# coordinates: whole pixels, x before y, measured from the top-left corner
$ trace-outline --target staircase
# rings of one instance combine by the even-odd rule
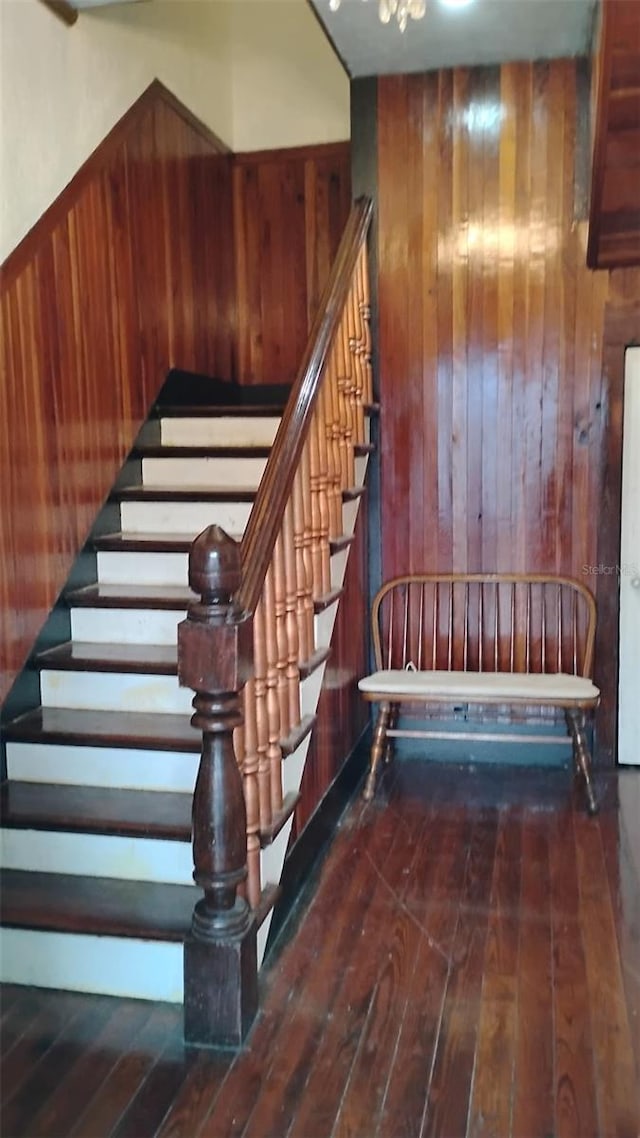
[[[224,385],[224,405],[208,405],[222,388],[207,380],[189,407],[170,399],[170,383],[144,425],[30,659],[3,709],[2,742],[6,749],[7,776],[1,787],[0,917],[3,935],[0,979],[7,982],[184,1003],[185,1039],[197,1045],[240,1046],[258,1009],[257,965],[262,959],[291,830],[371,450],[369,428],[372,394],[366,240],[372,203],[362,198],[353,205],[286,407],[247,405],[246,391]]]
[[[187,585],[188,554],[195,535],[215,522],[240,539],[279,423],[280,412],[272,407],[166,407],[145,425],[89,543],[96,556],[97,580],[63,594],[70,613],[71,640],[34,656],[40,680],[40,706],[5,725],[8,781],[2,786],[2,980],[11,982],[169,1001],[182,1001],[182,947],[200,891],[192,884],[191,807],[202,736],[190,726],[192,692],[178,686],[176,630],[194,596]],[[315,650],[312,659],[301,664],[301,730],[293,740],[282,740],[284,801],[281,814],[261,836],[259,958],[264,952],[270,915],[285,855],[361,492],[356,486],[344,504],[344,536],[331,543],[331,592],[315,601]],[[362,446],[357,475],[362,487],[368,449]],[[114,504],[119,512],[119,529],[110,533]]]

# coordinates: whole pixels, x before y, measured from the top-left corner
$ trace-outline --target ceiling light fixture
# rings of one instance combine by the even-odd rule
[[[426,0],[378,0],[378,10],[380,21],[384,24],[388,24],[395,15],[401,33],[405,31],[409,18],[416,20],[422,19],[426,11]],[[332,11],[336,11],[340,8],[341,0],[329,0],[329,6]]]

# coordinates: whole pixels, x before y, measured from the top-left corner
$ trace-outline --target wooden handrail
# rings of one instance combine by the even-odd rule
[[[359,254],[367,233],[372,213],[372,202],[363,196],[353,205],[329,279],[321,298],[302,361],[265,470],[241,544],[242,568],[242,583],[235,598],[237,605],[246,613],[253,614],[258,604],[306,438],[320,383],[323,368],[338,327]]]

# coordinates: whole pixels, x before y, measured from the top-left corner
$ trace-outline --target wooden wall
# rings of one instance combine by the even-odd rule
[[[0,700],[27,656],[138,430],[171,364],[231,379],[233,288],[231,161],[222,144],[190,116],[158,82],[153,84],[122,120],[3,266],[1,295],[0,478]]]
[[[594,69],[597,78],[594,103],[595,126],[593,151],[588,262],[593,268],[640,265],[640,4],[626,0],[603,0],[599,48]]]
[[[358,693],[357,682],[368,670],[367,520],[366,499],[360,509],[353,545],[350,551],[345,580],[345,591],[340,603],[318,708],[318,720],[312,736],[300,790],[301,797],[296,812],[290,844],[299,836],[331,784],[356,745],[368,722],[369,709]]]
[[[351,203],[349,142],[317,146],[235,155],[233,183],[237,294],[237,378],[242,384],[293,383],[316,308],[347,220]]]
[[[608,274],[586,268],[585,158],[588,93],[576,61],[557,61],[384,78],[377,82],[379,331],[382,461],[381,482],[382,570],[385,577],[407,570],[550,571],[577,576],[599,590],[602,583],[583,568],[597,565],[605,454],[621,421],[611,417],[608,376],[603,367],[603,328],[611,286]],[[614,703],[615,670],[602,680]],[[638,278],[629,274],[624,288],[638,296]]]

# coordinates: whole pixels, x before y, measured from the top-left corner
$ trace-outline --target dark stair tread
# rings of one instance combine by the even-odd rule
[[[13,870],[3,870],[0,874],[0,919],[3,926],[92,935],[104,935],[176,942],[182,941],[189,929],[194,905],[200,895],[200,890],[193,886]]]
[[[138,443],[133,450],[133,454],[140,457],[179,458],[268,458],[271,452],[272,446],[265,445],[209,446],[183,446],[166,445],[159,443]]]
[[[343,502],[352,501],[362,497],[366,491],[366,486],[354,486],[344,489],[342,492],[342,498]]]
[[[69,641],[57,646],[46,650],[34,656],[36,665],[41,668],[71,671],[124,672],[164,675],[177,675],[177,645],[167,645],[98,643]]]
[[[308,677],[328,659],[331,653],[331,646],[326,646],[317,649],[307,660],[300,663],[299,668],[299,673],[301,682]]]
[[[332,555],[342,551],[347,548],[350,547],[354,540],[354,534],[343,534],[338,537],[330,539],[330,551]]]
[[[338,600],[339,600],[344,591],[344,587],[337,587],[331,589],[325,594],[319,597],[315,598],[313,602],[315,614],[323,612]]]
[[[311,733],[317,721],[317,715],[313,714],[308,714],[302,717],[301,722],[293,727],[288,736],[284,737],[280,739],[280,745],[283,759],[286,759],[289,755],[293,754],[302,741]]]
[[[140,534],[124,532],[114,532],[97,536],[91,540],[94,549],[101,551],[126,552],[163,552],[188,553],[193,545],[195,535],[176,533],[144,533]],[[239,542],[241,535],[230,534]]]
[[[8,828],[116,835],[190,842],[191,838],[191,817],[192,795],[178,792],[115,789],[100,787],[60,785],[7,781],[0,789],[0,814],[3,826]]]
[[[199,599],[187,586],[165,585],[137,585],[133,584],[113,585],[96,583],[67,591],[64,595],[67,605],[78,607],[153,609],[185,610],[190,603]]]
[[[39,653],[34,658],[36,665],[41,668],[70,671],[125,672],[165,675],[177,675],[177,645],[162,645],[69,641]],[[310,658],[299,665],[300,679],[306,679],[330,656],[330,647],[323,647],[316,650]],[[322,598],[320,603],[330,604],[338,597],[329,593],[328,598]]]
[[[273,842],[281,831],[295,810],[300,800],[300,793],[289,792],[284,799],[280,810],[276,811],[272,819],[271,825],[267,828],[261,831],[260,838],[261,844],[261,848],[265,848]]]
[[[223,417],[246,418],[262,417],[275,418],[281,418],[285,408],[283,404],[250,404],[208,405],[196,404],[174,405],[168,404],[164,406],[156,406],[154,413],[157,418],[219,418]]]
[[[38,707],[6,723],[1,731],[6,742],[54,744],[73,746],[91,746],[156,751],[175,751],[189,753],[200,753],[202,746],[202,733],[191,726],[190,716],[165,713],[84,710],[47,707]],[[283,758],[292,753],[315,725],[316,715],[307,715],[280,742]]]
[[[138,534],[118,531],[99,535],[92,539],[93,548],[99,551],[124,552],[136,552],[189,553],[195,539],[191,534],[171,533],[146,533]],[[341,551],[351,545],[354,539],[352,535],[344,534],[330,540],[330,550],[332,555]],[[230,534],[237,542],[241,541],[242,534]]]
[[[157,501],[193,502],[252,502],[256,495],[256,490],[230,486],[213,488],[209,486],[174,487],[170,486],[144,486],[137,484],[128,486],[114,487],[108,499],[114,502],[130,501],[149,502]]]
[[[6,741],[113,747],[162,751],[201,752],[202,734],[191,726],[189,715],[163,714],[140,712],[102,711],[39,707],[7,723],[2,729]]]
[[[354,452],[356,456],[361,457],[374,453],[376,448],[374,443],[359,443],[354,445]]]

